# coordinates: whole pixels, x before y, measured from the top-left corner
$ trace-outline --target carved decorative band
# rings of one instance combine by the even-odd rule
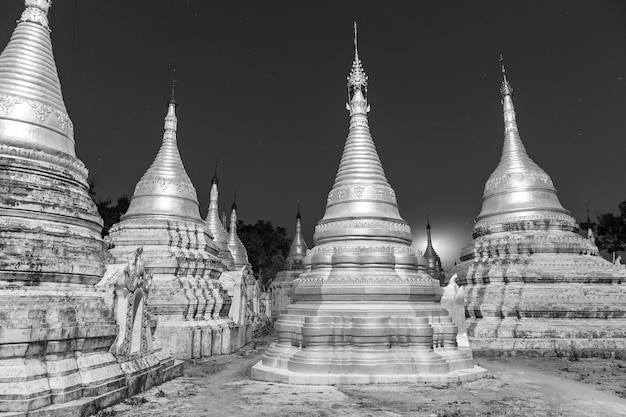
[[[40,150],[18,147],[5,144],[0,144],[0,156],[5,155],[13,157],[23,158],[31,160],[35,160],[56,165],[79,174],[81,181],[86,183],[86,179],[88,175],[88,171],[84,164],[77,158],[71,155],[65,153],[51,154]]]
[[[345,229],[383,229],[411,233],[411,229],[409,225],[405,223],[379,220],[346,220],[342,221],[335,221],[327,223],[319,224],[314,228],[316,233],[328,230]]]
[[[417,284],[432,283],[434,279],[427,275],[418,275],[414,277],[403,278],[397,277],[371,277],[367,278],[357,277],[330,277],[324,278],[312,277],[310,278],[303,275],[301,275],[293,281],[298,285],[307,286],[312,286],[322,284],[353,285],[361,285],[365,284],[370,285],[382,284],[386,285],[395,284],[401,285],[412,284]]]
[[[511,214],[499,216],[488,220],[481,220],[476,223],[474,227],[474,234],[481,229],[489,229],[493,228],[492,232],[508,229],[508,225],[539,221],[544,222],[544,229],[553,227],[567,229],[576,227],[577,223],[570,215],[557,213],[551,214],[545,214],[545,213],[530,215],[523,215],[519,216],[512,213]]]
[[[509,173],[489,178],[483,191],[486,192],[490,189],[501,185],[504,186],[512,185],[515,183],[523,184],[530,181],[534,182],[541,181],[550,187],[554,187],[552,180],[545,172],[531,171],[527,172]]]
[[[124,228],[130,225],[136,224],[148,228],[153,229],[160,228],[172,230],[187,231],[193,231],[194,233],[198,233],[202,230],[208,231],[204,222],[193,222],[177,218],[170,218],[151,216],[147,216],[145,217],[131,217],[123,220],[112,227],[111,232]]]
[[[376,200],[387,201],[396,204],[396,198],[395,191],[390,186],[377,184],[353,184],[346,186],[338,187],[331,190],[327,198],[328,203],[359,199]]]
[[[358,246],[330,247],[323,246],[317,246],[307,251],[307,255],[343,253],[356,253],[360,254],[367,253],[380,253],[403,254],[416,254],[415,250],[411,247],[405,246],[366,246],[368,247]]]
[[[58,132],[68,137],[73,141],[74,139],[74,130],[72,121],[67,114],[51,106],[35,100],[13,95],[0,94],[0,115],[14,118],[16,120],[22,120],[42,125]],[[49,116],[54,113],[54,117]]]
[[[140,195],[146,192],[149,192],[155,189],[159,189],[162,193],[166,193],[170,187],[174,188],[178,194],[185,194],[189,197],[197,201],[197,194],[195,188],[191,184],[181,180],[161,179],[149,179],[145,180],[141,180],[135,187],[134,195]]]

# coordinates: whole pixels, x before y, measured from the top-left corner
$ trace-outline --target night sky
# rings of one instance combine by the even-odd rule
[[[129,194],[153,160],[161,144],[166,101],[171,91],[172,68],[176,68],[179,148],[186,169],[198,192],[202,217],[206,215],[211,180],[217,158],[222,205],[229,209],[236,187],[239,218],[248,224],[263,218],[286,228],[292,237],[295,225],[296,201],[300,199],[305,239],[311,247],[313,228],[324,212],[326,197],[333,183],[347,133],[346,80],[353,57],[353,20],[359,23],[359,53],[369,78],[370,128],[389,181],[397,193],[401,214],[412,226],[417,249],[424,249],[426,216],[429,212],[435,248],[447,268],[458,258],[460,248],[470,240],[473,221],[480,211],[483,186],[498,162],[503,141],[499,55],[503,53],[512,87],[520,132],[530,157],[552,177],[562,204],[580,221],[585,221],[587,200],[592,214],[617,210],[617,204],[626,199],[623,183],[626,145],[626,1],[540,1],[300,2],[81,0],[54,0],[50,15],[55,55],[67,107],[75,126],[77,154],[97,180],[97,195],[103,198]],[[0,1],[0,45],[5,46],[24,6],[21,0]]]

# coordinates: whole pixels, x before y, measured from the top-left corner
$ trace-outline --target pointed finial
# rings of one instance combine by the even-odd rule
[[[217,168],[218,170],[218,160],[216,159],[215,161],[214,176],[212,180],[212,183],[218,185]]]
[[[172,83],[170,99],[168,101],[168,105],[172,104],[176,106],[178,105],[175,99],[175,86],[177,81],[175,77],[175,73],[176,69],[174,68],[173,67],[172,79]]]
[[[501,64],[501,69],[503,77],[503,80],[501,88],[501,92],[502,96],[509,95],[513,95],[513,90],[508,81],[506,77],[506,71],[504,63],[504,59],[502,55],[500,55],[500,59],[499,60]]]
[[[431,227],[429,221],[429,213],[427,213],[427,229],[430,229]]]
[[[587,224],[589,228],[591,224],[590,217],[590,211],[589,207],[588,202],[585,202],[586,206],[587,218]]]
[[[296,219],[301,219],[300,210],[300,202],[301,201],[297,200],[297,214]]]
[[[235,188],[234,191],[234,196],[233,203],[231,208],[232,210],[236,210],[237,209],[236,202],[237,192],[237,188]]]
[[[357,27],[357,23],[355,20],[354,25],[354,45],[355,55],[355,59],[358,59],[358,40]]]
[[[350,74],[347,78],[348,79],[349,99],[351,99],[355,89],[359,89],[366,98],[367,96],[367,77],[363,69],[361,61],[358,55],[357,32],[357,25],[354,21],[354,59],[352,67]]]

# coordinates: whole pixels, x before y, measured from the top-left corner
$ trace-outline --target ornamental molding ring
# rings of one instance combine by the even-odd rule
[[[327,200],[328,203],[339,202],[350,200],[357,200],[361,199],[374,200],[381,200],[397,204],[395,191],[388,185],[360,183],[333,188],[329,193]]]
[[[37,7],[32,6],[27,4],[28,7],[22,12],[19,22],[28,22],[37,23],[41,25],[49,31],[50,31],[49,24],[47,16],[47,12]]]
[[[511,185],[514,183],[520,183],[522,184],[528,181],[536,182],[541,181],[551,187],[554,187],[552,180],[545,172],[531,171],[527,172],[507,173],[489,178],[485,186],[484,191],[486,192],[490,189],[502,185]]]
[[[197,229],[204,229],[208,231],[203,223],[196,223],[180,218],[173,218],[169,219],[150,216],[143,216],[141,217],[133,217],[125,219],[112,226],[111,232],[117,231],[119,229],[124,229],[128,226],[135,224],[150,228],[153,228],[150,226],[161,226],[162,229],[174,230],[179,234],[183,232],[187,232],[193,230],[195,235],[199,230]]]
[[[349,127],[350,129],[360,127],[365,128],[369,127],[367,118],[366,113],[362,112],[364,113],[353,113],[350,118],[350,122]]]
[[[56,165],[69,170],[79,175],[84,182],[88,175],[88,171],[84,164],[77,158],[71,155],[64,153],[51,154],[40,150],[20,147],[4,144],[0,144],[0,156],[5,155],[32,160],[35,160]]]
[[[293,282],[303,286],[311,286],[323,284],[349,285],[378,284],[383,284],[387,285],[392,284],[402,285],[411,284],[416,284],[431,283],[435,280],[428,275],[423,274],[413,277],[404,278],[396,277],[371,277],[367,278],[359,277],[329,277],[325,278],[300,276],[293,281]]]
[[[575,220],[571,216],[566,214],[555,213],[553,214],[539,214],[519,216],[515,216],[515,214],[504,215],[488,221],[484,220],[481,220],[476,223],[475,229],[479,227],[488,227],[495,224],[502,224],[515,223],[538,220],[548,220],[552,223],[563,224],[567,225],[576,224]]]
[[[383,229],[411,233],[411,229],[409,225],[405,223],[379,220],[344,220],[342,221],[334,221],[317,225],[315,228],[316,233],[329,230],[344,229]]]
[[[166,193],[171,186],[175,188],[178,193],[183,194],[190,194],[197,201],[197,194],[195,189],[190,182],[180,180],[164,179],[147,179],[139,181],[135,188],[134,193],[136,196],[139,192],[150,191],[157,187],[162,193]]]
[[[0,94],[0,113],[8,117],[14,117],[18,120],[35,123],[52,129],[68,137],[74,142],[74,129],[73,124],[68,114],[62,111],[40,101],[15,95]],[[54,119],[48,116],[53,113],[57,116]],[[13,113],[20,113],[13,115]]]
[[[312,256],[316,254],[325,254],[346,253],[369,254],[381,253],[394,254],[416,254],[415,250],[409,246],[375,246],[371,247],[369,246],[365,247],[361,246],[343,246],[331,247],[317,246],[307,252],[307,256]]]

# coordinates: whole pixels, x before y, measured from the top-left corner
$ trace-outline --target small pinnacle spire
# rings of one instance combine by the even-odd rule
[[[355,60],[358,60],[358,36],[357,27],[357,23],[355,20],[354,25],[354,44],[355,56]]]
[[[504,59],[502,55],[500,55],[501,71],[502,71],[503,79],[502,86],[500,91],[501,91],[502,96],[506,96],[507,95],[512,96],[513,94],[513,90],[508,81],[506,77],[506,71],[504,63]]]
[[[434,249],[432,244],[431,229],[428,217],[428,214],[427,216],[427,247],[425,251],[424,250],[424,255],[426,258],[430,258],[435,259],[438,257]]]
[[[302,260],[306,254],[308,248],[304,240],[302,235],[302,231],[300,211],[300,204],[299,199],[297,203],[298,209],[296,220],[296,228],[295,235],[290,247],[289,253],[286,259],[288,264],[293,266],[296,265],[302,265]]]
[[[427,230],[430,230],[431,227],[429,221],[429,215],[427,212]]]
[[[232,210],[236,210],[237,208],[236,202],[237,192],[237,188],[235,188],[234,191],[234,196],[233,203],[231,208]]]
[[[178,105],[175,98],[175,87],[177,80],[176,81],[175,74],[176,70],[177,69],[173,68],[172,78],[172,82],[171,93],[170,97],[168,101],[168,105],[170,105],[172,104],[176,106]]]
[[[587,224],[588,228],[589,228],[591,224],[590,217],[590,211],[589,207],[588,202],[585,203],[586,205],[587,220]]]
[[[212,180],[212,184],[218,185],[218,177],[217,175],[218,163],[216,158],[215,162],[214,175]]]

